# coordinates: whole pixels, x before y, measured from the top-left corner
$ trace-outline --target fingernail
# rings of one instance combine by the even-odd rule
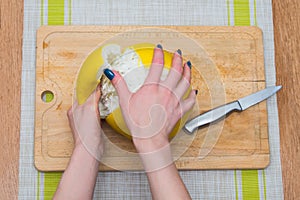
[[[182,55],[182,51],[179,49],[178,48],[177,53],[180,55]]]
[[[195,94],[197,95],[198,94],[198,90],[195,90]]]
[[[104,68],[104,73],[109,80],[112,80],[114,78],[115,74],[113,73],[114,72],[109,69],[107,67],[105,70]]]
[[[191,69],[192,65],[190,61],[187,61],[187,64],[190,69]]]
[[[157,44],[157,46],[155,47],[162,49],[163,49],[162,45],[161,44]]]

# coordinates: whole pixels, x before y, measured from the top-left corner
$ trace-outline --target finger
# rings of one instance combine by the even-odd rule
[[[187,112],[192,109],[192,108],[194,105],[196,101],[196,96],[198,92],[198,90],[192,90],[189,95],[187,99],[183,100],[182,99],[181,106],[181,117]]]
[[[182,67],[182,61],[181,50],[179,49],[174,53],[172,61],[172,66],[166,79],[164,82],[165,85],[172,89],[175,88],[182,75],[183,68]]]
[[[115,70],[105,69],[104,72],[108,79],[110,79],[118,94],[120,106],[123,107],[128,105],[128,101],[131,95],[131,92],[130,92],[126,83],[122,76],[116,71]]]
[[[100,87],[100,83],[99,83],[96,88],[93,92],[88,98],[84,104],[80,105],[80,107],[84,106],[85,105],[94,105],[96,110],[98,110],[98,106],[101,94]],[[76,103],[76,101],[74,105],[78,104]]]
[[[101,93],[100,87],[100,83],[99,83],[96,88],[93,92],[88,98],[86,102],[83,104],[91,104],[98,105],[100,99]]]
[[[101,123],[100,117],[99,104],[100,99],[101,95],[101,87],[100,82],[97,86],[97,87],[95,91],[95,97],[94,97],[95,99],[95,103],[94,107],[95,105],[96,115],[97,117],[99,122]]]
[[[181,98],[182,98],[190,86],[191,76],[191,62],[189,61],[184,65],[183,70],[183,75],[177,86],[174,91],[177,96]]]
[[[101,94],[101,84],[99,83],[96,88],[95,91],[95,98],[98,102],[100,100]]]
[[[160,82],[161,75],[164,67],[164,54],[162,48],[162,46],[158,44],[156,48],[154,50],[152,62],[151,67],[150,67],[148,75],[145,81],[145,85],[147,83],[156,83]]]

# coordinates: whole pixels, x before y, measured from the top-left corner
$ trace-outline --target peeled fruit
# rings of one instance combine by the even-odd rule
[[[122,75],[126,82],[130,91],[133,92],[137,91],[143,83],[147,75],[149,68],[151,65],[155,45],[147,43],[134,45],[123,49],[122,51],[120,46],[116,44],[109,44],[98,48],[89,55],[83,64],[78,75],[76,88],[76,92],[78,103],[80,104],[84,103],[89,96],[95,89],[100,81],[101,83],[101,96],[99,104],[100,117],[105,120],[115,131],[130,139],[131,139],[131,135],[125,123],[119,106],[117,92],[105,75],[99,75],[103,69],[107,68],[116,70]],[[165,79],[171,66],[173,53],[164,50],[164,68],[161,79]],[[170,135],[170,138],[174,137],[179,131],[187,120],[188,118],[188,112],[177,123]],[[189,91],[188,91],[184,98],[186,97]]]

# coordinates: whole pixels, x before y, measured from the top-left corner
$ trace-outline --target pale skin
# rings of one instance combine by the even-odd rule
[[[164,64],[163,52],[161,48],[155,48],[151,68],[143,86],[137,92],[133,93],[129,91],[125,82],[118,72],[112,71],[113,75],[111,80],[118,93],[121,110],[127,126],[133,137],[133,142],[139,154],[149,181],[150,188],[153,199],[191,199],[189,194],[184,184],[172,159],[169,139],[168,137],[176,123],[187,111],[191,109],[195,102],[196,93],[193,89],[185,100],[183,97],[190,85],[191,71],[187,64],[183,65],[182,56],[177,51],[173,54],[172,67],[166,80],[161,81],[160,78]],[[75,147],[69,164],[62,178],[54,197],[54,199],[92,199],[96,178],[98,173],[99,163],[103,150],[103,143],[101,139],[101,129],[99,125],[98,101],[100,97],[100,91],[96,89],[84,105],[78,106],[75,101],[75,108],[69,110],[68,113],[69,120],[75,141]],[[81,138],[86,142],[93,147],[91,152],[86,149],[82,143]],[[78,137],[78,127],[85,132],[88,136]],[[76,112],[81,114],[77,121],[72,116]],[[77,125],[82,121],[95,124],[83,125]],[[95,120],[81,120],[84,118],[94,116]],[[139,106],[139,102],[143,101],[143,106]],[[94,140],[88,140],[89,136]],[[97,134],[99,139],[95,140]],[[84,110],[88,110],[86,115]],[[92,107],[95,109],[87,109]]]
[[[101,94],[99,88],[97,88],[84,104],[79,107],[76,101],[73,106],[69,109],[67,114],[72,132],[75,145],[69,164],[62,177],[53,199],[92,199],[99,167],[99,159],[103,152],[103,145],[101,128],[97,103]],[[86,130],[84,133],[88,136],[85,138],[92,138],[92,140],[87,140],[80,135],[78,130]],[[89,152],[85,146],[85,145],[96,146],[100,148],[89,148],[89,150],[94,152]],[[86,123],[80,123],[74,124],[78,121],[83,121]],[[73,119],[75,115],[77,118]]]

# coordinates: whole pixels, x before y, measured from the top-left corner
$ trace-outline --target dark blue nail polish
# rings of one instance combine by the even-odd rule
[[[157,46],[155,47],[162,49],[163,49],[162,45],[161,44],[157,44]]]
[[[190,69],[191,69],[192,65],[190,61],[187,61],[187,64]]]
[[[179,49],[178,48],[177,53],[180,55],[182,55],[182,51]]]
[[[112,80],[114,78],[115,74],[113,73],[114,72],[109,69],[107,67],[105,70],[104,68],[104,73],[109,80]]]
[[[195,94],[197,95],[198,94],[198,90],[195,90]]]

